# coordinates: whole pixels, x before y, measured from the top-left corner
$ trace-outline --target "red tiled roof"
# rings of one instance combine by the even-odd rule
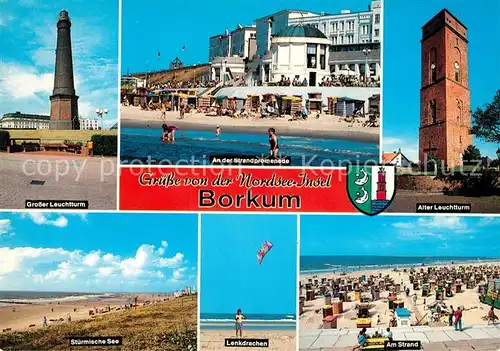
[[[382,163],[384,164],[388,164],[392,161],[397,157],[399,153],[394,153],[395,152],[391,153],[383,153],[382,158]]]

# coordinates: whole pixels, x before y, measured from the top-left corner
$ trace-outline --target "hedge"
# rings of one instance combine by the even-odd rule
[[[93,155],[113,156],[117,156],[117,135],[102,135],[98,134],[92,136],[91,139],[93,143]]]
[[[6,150],[8,145],[10,144],[10,134],[9,132],[4,130],[0,130],[0,150]]]

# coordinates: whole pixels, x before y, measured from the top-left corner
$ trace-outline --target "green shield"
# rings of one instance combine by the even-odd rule
[[[349,166],[347,172],[347,192],[352,204],[360,211],[371,216],[372,212],[372,166],[362,166]]]

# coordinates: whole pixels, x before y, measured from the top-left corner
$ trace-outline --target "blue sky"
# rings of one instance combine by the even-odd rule
[[[186,65],[208,63],[208,53],[209,37],[224,33],[225,29],[234,30],[238,24],[245,25],[253,25],[255,20],[285,9],[306,10],[313,12],[339,13],[342,9],[348,9],[352,11],[367,11],[370,0],[354,0],[338,1],[310,0],[306,2],[302,0],[255,0],[250,3],[241,1],[223,0],[215,2],[195,0],[157,1],[146,6],[143,2],[134,0],[123,0],[122,45],[122,74],[146,71],[146,61],[150,70],[167,69],[170,62],[178,56]],[[187,47],[186,51],[182,51],[183,46]]]
[[[286,314],[295,315],[296,298],[297,222],[297,216],[269,215],[234,215],[202,215],[201,233],[202,237],[201,264],[200,309],[201,313],[235,313],[239,307],[246,314]],[[259,248],[266,239],[274,245],[265,257],[261,265],[258,264],[256,255]]]
[[[103,0],[97,1],[73,0],[69,1],[59,0],[46,1],[42,0],[0,0],[0,29],[2,61],[0,68],[0,116],[6,113],[20,111],[26,113],[50,115],[50,104],[49,97],[52,93],[57,29],[56,25],[59,12],[63,9],[68,10],[72,23],[72,44],[76,94],[80,96],[79,101],[79,114],[84,117],[96,118],[95,109],[109,109],[108,115],[104,120],[104,127],[108,128],[117,122],[118,79],[118,0]]]
[[[489,217],[403,216],[387,216],[381,215],[373,217],[355,215],[357,216],[301,216],[300,240],[301,242],[300,255],[309,256],[349,256],[353,255],[404,256],[452,256],[475,257],[497,257],[500,253],[500,242],[498,236],[500,232],[500,218]]]
[[[197,285],[198,229],[198,215],[164,214],[95,213],[84,214],[36,212],[16,213],[0,212],[0,290],[11,290],[109,292],[172,292],[185,287]]]
[[[468,28],[469,50],[469,85],[471,92],[471,111],[492,101],[496,92],[500,87],[500,70],[490,67],[491,63],[500,61],[500,44],[497,37],[499,22],[500,0],[486,0],[478,2],[467,0],[417,0],[408,1],[384,0],[383,96],[383,151],[390,152],[400,149],[411,161],[418,162],[418,134],[420,110],[421,58],[421,27],[442,9],[446,8]],[[484,155],[497,159],[496,151],[499,146],[491,143],[485,143],[475,139],[474,143]]]

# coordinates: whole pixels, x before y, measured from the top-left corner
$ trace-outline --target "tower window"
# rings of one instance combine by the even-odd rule
[[[429,107],[430,119],[431,124],[435,124],[436,122],[437,117],[436,116],[436,102],[435,100],[431,100],[429,103]]]
[[[437,62],[436,64],[437,56],[437,50],[436,48],[432,48],[429,54],[430,72],[430,83],[434,83],[436,81],[437,77]]]
[[[455,73],[455,80],[456,82],[460,82],[461,81],[461,77],[460,64],[457,62],[454,63]]]

